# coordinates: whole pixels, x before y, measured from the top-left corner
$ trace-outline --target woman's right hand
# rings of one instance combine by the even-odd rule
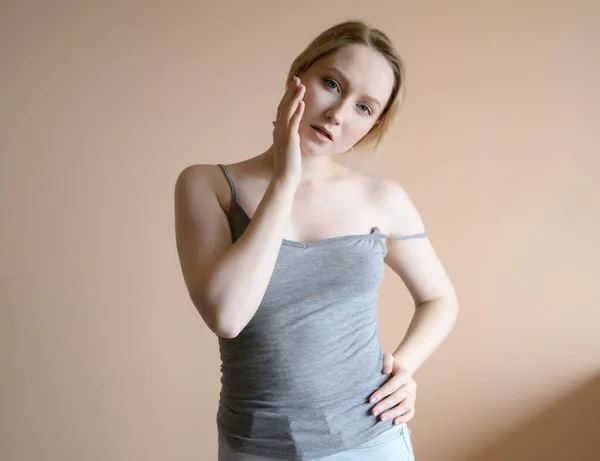
[[[276,120],[274,123],[273,135],[274,151],[274,178],[294,181],[299,182],[301,173],[301,155],[299,129],[299,124],[304,112],[305,104],[303,100],[306,88],[297,76],[294,76],[289,83],[285,93],[278,106]]]

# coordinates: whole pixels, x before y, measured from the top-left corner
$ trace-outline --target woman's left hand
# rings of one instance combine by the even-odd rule
[[[378,416],[382,420],[388,420],[394,418],[394,424],[401,424],[410,421],[414,416],[415,412],[416,390],[417,386],[411,374],[406,370],[402,368],[391,353],[384,353],[383,360],[383,373],[390,374],[390,379],[373,394],[370,399],[370,403],[378,402],[376,406],[371,410],[372,414]]]

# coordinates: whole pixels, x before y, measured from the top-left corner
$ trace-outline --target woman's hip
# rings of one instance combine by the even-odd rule
[[[366,460],[373,461],[414,461],[414,454],[410,434],[410,430],[406,424],[397,426],[393,426],[381,434],[366,442],[357,447],[323,457],[312,460],[310,461],[362,461]],[[219,435],[218,457],[218,461],[288,461],[282,459],[267,457],[259,455],[237,452],[227,445],[223,437]]]

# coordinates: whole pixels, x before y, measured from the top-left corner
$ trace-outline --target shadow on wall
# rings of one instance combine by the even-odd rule
[[[467,460],[468,461],[600,461],[600,373],[596,377],[562,401],[537,416],[528,423],[511,432],[508,436]]]

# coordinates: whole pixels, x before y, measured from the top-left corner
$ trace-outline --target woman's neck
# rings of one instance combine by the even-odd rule
[[[338,178],[346,173],[346,169],[341,166],[328,156],[320,157],[315,157],[303,152],[301,166],[302,170],[301,175],[301,183],[309,184],[332,180]],[[264,168],[272,172],[273,168],[275,154],[273,144],[264,153],[258,156]]]

